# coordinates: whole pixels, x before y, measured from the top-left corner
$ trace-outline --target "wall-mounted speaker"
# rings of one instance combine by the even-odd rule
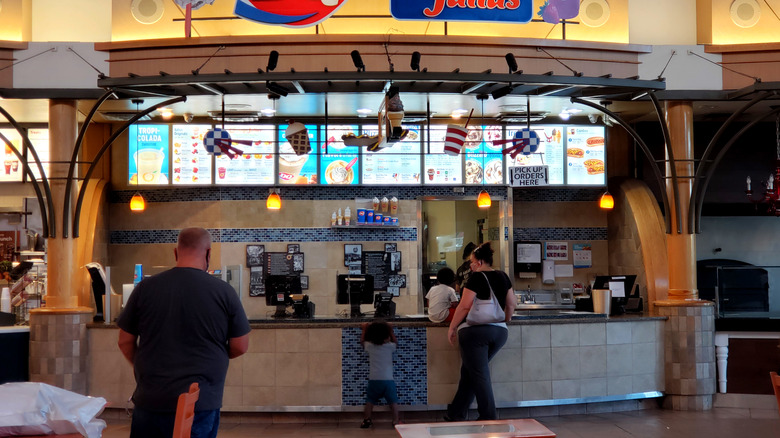
[[[130,7],[131,13],[135,20],[142,24],[154,24],[162,18],[164,10],[163,0],[132,0]]]
[[[606,0],[583,0],[580,6],[580,12],[579,17],[581,22],[587,26],[596,28],[604,25],[609,20],[611,11],[609,5]]]
[[[749,28],[755,26],[759,20],[761,13],[760,6],[756,0],[734,0],[731,5],[729,12],[732,22],[738,26],[744,28]]]

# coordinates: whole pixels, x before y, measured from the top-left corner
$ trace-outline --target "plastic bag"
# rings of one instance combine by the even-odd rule
[[[105,421],[95,418],[103,412],[107,400],[101,397],[90,397],[42,383],[32,382],[18,382],[0,385],[0,436],[67,434],[79,433],[90,438],[100,438],[106,425]]]

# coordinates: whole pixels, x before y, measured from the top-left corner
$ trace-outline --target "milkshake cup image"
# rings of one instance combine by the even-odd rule
[[[19,167],[19,161],[17,160],[13,160],[12,163],[12,170],[13,172],[17,172]]]
[[[296,184],[301,183],[299,176],[301,170],[308,159],[310,155],[297,155],[290,144],[291,143],[285,143],[280,145],[279,166],[279,179],[281,184]]]
[[[352,168],[347,169],[348,163],[342,160],[335,160],[328,165],[325,171],[325,179],[328,184],[352,184],[354,177],[354,173]]]
[[[135,153],[135,159],[138,176],[138,184],[154,184],[159,183],[162,165],[164,160],[164,155],[160,150],[154,149],[142,149]]]
[[[5,160],[4,162],[5,174],[8,175],[11,173],[11,166],[12,164],[10,160]]]
[[[218,175],[219,179],[225,179],[226,175],[226,170],[228,170],[224,167],[219,167],[218,170]]]
[[[447,125],[444,149],[445,153],[452,156],[456,156],[460,154],[462,148],[468,133],[468,129],[465,127],[457,125]]]
[[[435,174],[435,169],[431,168],[427,170],[427,174],[429,179],[429,181],[433,181]]]

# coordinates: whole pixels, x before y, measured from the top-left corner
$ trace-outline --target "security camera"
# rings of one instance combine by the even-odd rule
[[[193,121],[194,117],[195,116],[191,113],[184,113],[183,116],[184,121],[187,123],[189,123]]]
[[[598,115],[594,114],[590,114],[589,113],[588,118],[590,122],[590,123],[594,124],[598,122]]]

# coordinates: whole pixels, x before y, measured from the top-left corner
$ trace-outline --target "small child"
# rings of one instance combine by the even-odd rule
[[[437,278],[438,284],[432,287],[427,294],[429,319],[433,322],[449,322],[451,321],[458,303],[458,299],[454,289],[456,277],[452,269],[445,267],[437,271]]]
[[[374,322],[370,324],[366,323],[362,325],[361,343],[368,354],[370,367],[369,378],[366,388],[366,402],[364,412],[364,419],[360,428],[370,428],[373,424],[371,418],[373,407],[382,397],[386,400],[392,412],[394,425],[399,424],[399,420],[397,388],[393,379],[393,354],[396,350],[397,340],[390,324],[385,322]]]

